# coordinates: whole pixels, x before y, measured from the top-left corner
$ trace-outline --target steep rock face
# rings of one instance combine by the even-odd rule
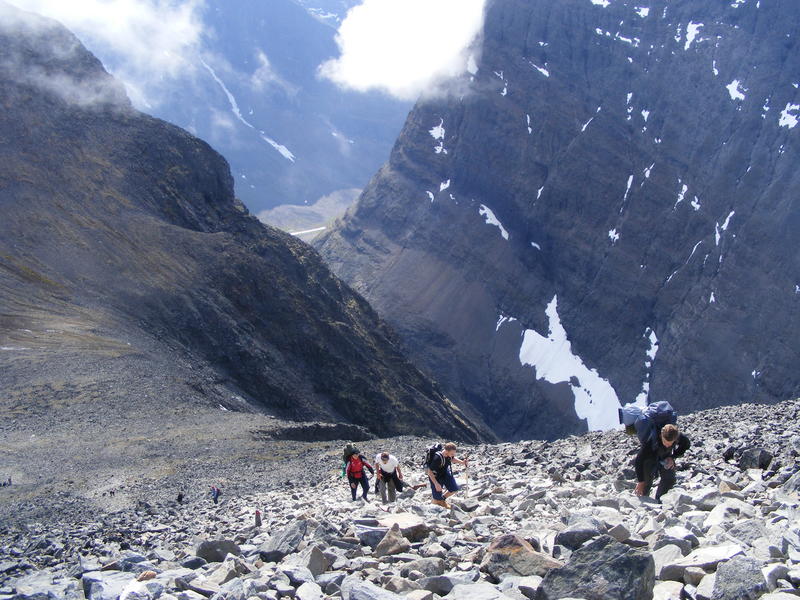
[[[262,411],[284,418],[352,422],[377,433],[422,432],[472,439],[477,433],[428,379],[404,359],[391,332],[364,300],[332,275],[313,248],[261,223],[233,197],[233,183],[226,161],[200,140],[175,127],[132,110],[123,90],[69,32],[58,25],[0,3],[0,207],[0,361],[5,399],[23,410],[35,401],[53,406],[71,402],[90,385],[102,380],[107,395],[92,395],[92,401],[130,402],[134,411],[137,398],[179,396],[216,405]],[[132,377],[134,361],[143,374],[132,383],[117,376]]]
[[[357,289],[400,331],[407,347],[461,405],[479,415],[502,437],[552,436],[614,424],[619,403],[663,399],[686,411],[748,400],[773,401],[798,394],[800,277],[798,189],[800,55],[796,29],[800,7],[791,1],[701,3],[689,1],[637,3],[623,0],[490,0],[482,39],[475,49],[473,72],[454,82],[451,96],[417,103],[388,161],[361,196],[357,208],[317,245],[334,270]]]

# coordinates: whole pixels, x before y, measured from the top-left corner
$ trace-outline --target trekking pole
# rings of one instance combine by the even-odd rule
[[[469,472],[468,457],[465,458],[466,463],[465,468],[465,496],[469,498]]]

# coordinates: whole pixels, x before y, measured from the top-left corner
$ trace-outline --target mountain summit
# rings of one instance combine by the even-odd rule
[[[281,418],[346,422],[360,425],[376,433],[421,432],[476,440],[477,433],[429,380],[407,362],[398,349],[392,333],[361,297],[333,276],[310,246],[259,222],[234,198],[232,178],[226,161],[202,141],[176,127],[133,110],[121,87],[73,35],[57,24],[0,3],[0,205],[0,362],[5,410],[16,419],[50,419],[54,428],[63,425],[52,414],[83,415],[96,427],[114,426],[136,416],[163,430],[181,424],[170,420],[170,409],[201,407],[266,413]]]
[[[389,160],[362,194],[356,209],[317,245],[333,270],[361,292],[399,332],[410,351],[460,405],[488,423],[502,438],[550,437],[615,425],[617,407],[630,401],[668,400],[682,412],[749,400],[773,402],[800,392],[800,261],[799,160],[800,140],[800,48],[795,24],[800,20],[800,5],[789,0],[728,2],[595,0],[489,0],[483,34],[466,75],[454,83],[450,97],[421,100],[410,115]]]

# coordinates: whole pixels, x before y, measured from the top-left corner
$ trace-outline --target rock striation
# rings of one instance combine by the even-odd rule
[[[683,412],[755,399],[772,402],[798,395],[800,341],[798,261],[798,204],[800,133],[800,47],[792,24],[800,20],[800,6],[791,0],[722,2],[603,0],[492,0],[487,3],[485,26],[466,74],[447,85],[443,96],[422,98],[411,113],[386,165],[378,172],[348,215],[317,244],[332,269],[362,293],[397,330],[414,358],[439,381],[452,399],[504,439],[550,438],[611,425],[616,406],[638,399],[667,400]]]
[[[431,504],[428,489],[407,488],[392,506],[350,501],[334,457],[324,458],[312,443],[302,464],[315,464],[316,484],[287,481],[269,492],[254,491],[260,478],[242,473],[252,490],[224,496],[218,505],[196,495],[180,506],[158,494],[116,513],[87,512],[79,519],[61,520],[58,505],[48,521],[18,520],[0,532],[0,599],[141,600],[277,600],[283,598],[313,600],[463,600],[626,599],[703,600],[741,598],[780,600],[800,594],[800,498],[792,481],[797,478],[800,453],[800,399],[770,407],[746,405],[702,412],[679,421],[695,445],[679,462],[678,485],[658,503],[634,496],[631,463],[637,444],[622,432],[593,433],[552,442],[538,441],[461,448],[471,459],[469,473],[456,474],[464,489],[451,498],[452,511]],[[376,448],[393,447],[411,484],[421,479],[418,460],[429,440],[396,438],[375,441]],[[766,469],[741,468],[737,459],[754,447],[768,449],[774,457]],[[263,524],[254,525],[254,510],[263,512]],[[567,533],[580,530],[582,541]]]
[[[432,382],[405,359],[393,333],[362,298],[334,276],[311,247],[259,221],[233,196],[233,181],[226,161],[202,141],[176,127],[133,110],[122,88],[75,37],[58,24],[0,2],[0,183],[0,307],[0,357],[4,410],[17,411],[22,419],[81,404],[127,406],[131,415],[189,404],[265,413],[284,419],[351,423],[383,436],[404,433],[437,434],[474,441],[480,436]],[[72,408],[55,420],[74,416]]]

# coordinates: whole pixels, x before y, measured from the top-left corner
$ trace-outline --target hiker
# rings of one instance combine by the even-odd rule
[[[184,497],[184,496],[183,492],[179,492],[177,496],[177,502],[178,504],[182,504]]]
[[[356,500],[358,486],[361,485],[363,491],[362,496],[366,502],[369,490],[368,479],[364,470],[365,468],[374,474],[374,469],[366,460],[365,456],[356,451],[348,457],[345,468],[345,473],[348,479],[353,501]]]
[[[452,473],[452,462],[468,466],[468,459],[461,460],[455,457],[457,445],[449,441],[439,450],[435,450],[436,446],[428,450],[430,457],[427,463],[427,472],[430,482],[434,504],[447,508],[452,508],[445,500],[460,489]]]
[[[648,496],[655,477],[660,475],[660,479],[655,496],[655,500],[660,503],[660,498],[675,485],[676,480],[675,465],[675,459],[683,455],[691,447],[691,442],[687,436],[679,432],[677,426],[673,424],[666,424],[649,440],[642,442],[640,449],[635,459],[635,466],[637,481],[635,492],[636,496]]]
[[[377,483],[383,503],[387,504],[387,489],[388,491],[388,502],[395,503],[397,491],[402,491],[403,483],[403,478],[398,459],[393,455],[385,451],[375,456],[375,462]]]
[[[222,493],[220,489],[215,486],[211,486],[210,494],[214,504],[218,504],[218,500],[220,495]]]

